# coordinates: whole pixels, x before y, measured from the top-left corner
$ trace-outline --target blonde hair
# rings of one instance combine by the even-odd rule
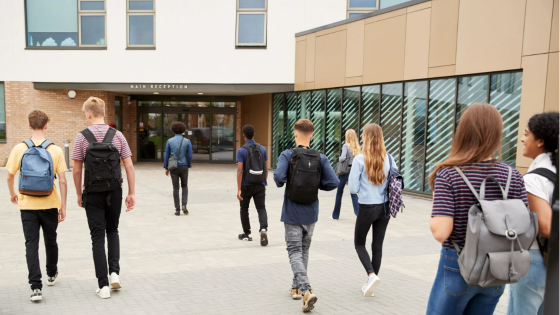
[[[363,148],[364,162],[369,182],[376,185],[382,185],[385,181],[384,163],[386,155],[386,151],[384,143],[383,134],[381,127],[373,123],[365,125],[363,132]]]
[[[105,102],[101,99],[93,96],[89,98],[84,103],[82,109],[82,111],[90,113],[93,117],[104,117],[105,115]]]
[[[345,134],[345,143],[351,151],[354,157],[355,157],[360,154],[360,147],[357,136],[356,132],[352,129],[348,129]]]

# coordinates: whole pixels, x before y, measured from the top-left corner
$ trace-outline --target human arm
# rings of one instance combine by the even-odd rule
[[[187,163],[189,168],[193,167],[192,166],[192,160],[193,154],[191,141],[187,140],[188,141],[187,148]]]
[[[135,172],[133,164],[132,159],[131,157],[126,157],[123,161],[126,173],[129,192],[128,190],[128,195],[125,200],[126,208],[127,206],[126,212],[130,211],[134,208],[135,204]]]
[[[342,147],[342,152],[339,158],[339,162],[345,161],[347,157],[348,153],[348,149],[346,144],[345,143]]]
[[[82,173],[83,161],[78,160],[74,160],[73,174],[73,178],[75,186],[77,197],[78,206],[82,208]]]
[[[430,229],[435,239],[440,243],[445,242],[450,236],[452,232],[453,228],[454,219],[452,217],[442,216],[433,216],[430,221]]]
[[[168,168],[168,162],[170,154],[169,140],[168,142],[167,140],[166,147],[164,155],[164,163],[163,168],[167,170]],[[165,173],[168,174],[168,172]]]
[[[323,155],[321,155],[321,179],[319,189],[326,191],[330,191],[338,188],[339,182],[338,176],[335,173],[333,169],[330,164],[329,160]]]
[[[538,234],[548,238],[550,235],[552,219],[552,210],[550,206],[549,202],[530,193],[527,194],[528,197],[529,207],[530,211],[537,213],[538,223]]]
[[[14,175],[9,172],[8,173],[7,178],[7,182],[10,194],[10,200],[13,204],[17,204],[18,202],[18,195],[15,191],[14,187],[15,179],[15,175]]]
[[[10,194],[10,199],[13,204],[17,204],[19,196],[17,192],[16,192],[14,188],[15,182],[15,177],[20,167],[21,154],[17,153],[20,151],[14,147],[11,152],[6,165],[6,169],[8,172],[7,178],[7,182]]]
[[[237,199],[241,201],[243,199],[241,196],[241,189],[243,174],[243,162],[238,162],[237,165]]]
[[[446,173],[443,169],[439,169],[435,179],[432,210],[432,216],[430,222],[430,229],[434,238],[440,243],[445,242],[450,236],[453,230],[455,205],[452,187]]]
[[[58,223],[60,223],[64,221],[66,217],[67,192],[67,180],[64,172],[60,172],[62,173],[58,173],[58,177],[60,190],[61,198],[61,206],[58,213]]]
[[[356,159],[354,159],[354,162],[350,170],[349,178],[348,182],[349,188],[351,194],[358,194],[359,192],[359,186],[361,178],[361,176],[363,172],[363,164],[359,161]]]
[[[289,159],[285,153],[284,151],[279,157],[276,170],[273,173],[273,178],[278,188],[279,187],[283,187],[286,182],[287,184],[287,175],[289,163]]]

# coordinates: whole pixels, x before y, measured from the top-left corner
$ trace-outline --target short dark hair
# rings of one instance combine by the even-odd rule
[[[176,134],[183,134],[186,130],[186,126],[183,122],[179,121],[176,121],[172,123],[171,130]]]
[[[244,126],[242,130],[243,136],[244,134],[247,139],[253,139],[255,131],[254,127],[252,125],[248,124]]]
[[[308,134],[313,132],[314,125],[313,124],[310,120],[306,119],[299,119],[294,125],[294,129],[305,134]]]
[[[42,130],[45,126],[50,120],[50,117],[44,112],[40,110],[33,110],[28,116],[29,125],[31,126],[33,130]]]
[[[544,148],[547,152],[552,154],[551,159],[553,165],[557,164],[556,163],[556,157],[558,148],[559,128],[559,112],[547,112],[538,114],[531,117],[528,123],[528,127],[531,132],[536,140],[540,140],[544,141]]]

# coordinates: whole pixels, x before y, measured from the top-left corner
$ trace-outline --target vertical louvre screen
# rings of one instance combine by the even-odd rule
[[[397,83],[395,84],[386,84],[382,85],[381,117],[381,125],[383,132],[386,151],[393,156],[398,168],[400,168],[400,152],[401,136],[402,114],[402,83]]]
[[[405,98],[403,111],[401,167],[401,172],[406,180],[406,189],[422,191],[423,184],[424,148],[425,144],[424,142],[426,118],[427,96],[427,81],[419,81],[405,84],[404,94]]]
[[[326,143],[325,154],[328,158],[332,166],[335,164],[340,154],[341,136],[341,111],[342,103],[341,105],[342,89],[334,89],[330,90],[327,90],[327,111],[326,134]]]
[[[362,93],[361,118],[361,124],[358,136],[361,142],[361,134],[362,136],[364,126],[370,123],[375,123],[380,124],[379,110],[380,102],[380,85],[375,85],[371,86],[362,86]]]
[[[311,92],[302,92],[300,93],[299,93],[300,113],[300,119],[310,119],[311,98]]]
[[[458,80],[458,93],[457,116],[457,122],[459,121],[462,114],[468,107],[474,103],[480,102],[487,103],[488,75],[481,75],[483,76],[459,77]]]
[[[342,127],[342,138],[343,144],[345,141],[345,134],[348,129],[353,129],[358,135],[359,131],[359,109],[360,87],[355,87],[351,88],[344,88],[343,114]]]
[[[503,122],[503,129],[501,146],[502,152],[502,160],[510,166],[515,167],[518,139],[519,121],[520,101],[521,95],[522,75],[521,71],[516,73],[507,73],[491,75],[490,98],[490,103],[498,109],[501,115]]]
[[[275,94],[273,98],[272,128],[272,137],[273,135],[272,144],[272,150],[273,152],[272,157],[272,161],[273,167],[277,165],[278,158],[280,154],[284,149],[283,143],[284,139],[284,119],[283,102],[284,94]]]
[[[312,94],[311,119],[314,125],[314,134],[311,143],[311,148],[315,149],[323,153],[324,151],[325,117],[325,90],[321,91],[313,91]]]
[[[298,109],[298,97],[297,93],[287,93],[286,96],[286,113],[287,117],[286,128],[286,148],[291,148],[295,147],[295,139],[293,131],[294,124],[297,122],[299,116]]]
[[[427,133],[425,172],[426,181],[425,179],[424,191],[431,191],[429,185],[428,178],[436,164],[446,159],[450,151],[454,133],[454,125],[455,87],[456,79],[445,79],[441,80],[434,80],[430,81],[430,94]]]

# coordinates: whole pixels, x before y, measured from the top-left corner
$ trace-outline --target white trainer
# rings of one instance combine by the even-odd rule
[[[111,298],[110,297],[110,290],[108,286],[104,286],[104,287],[100,289],[98,288],[96,291],[96,293],[100,298],[105,299]]]
[[[368,281],[362,290],[364,294],[364,297],[369,297],[374,296],[374,292],[377,286],[380,282],[380,278],[376,275],[371,275],[370,277],[369,275]]]
[[[121,287],[119,275],[114,272],[110,274],[110,288],[114,290],[120,289]]]

